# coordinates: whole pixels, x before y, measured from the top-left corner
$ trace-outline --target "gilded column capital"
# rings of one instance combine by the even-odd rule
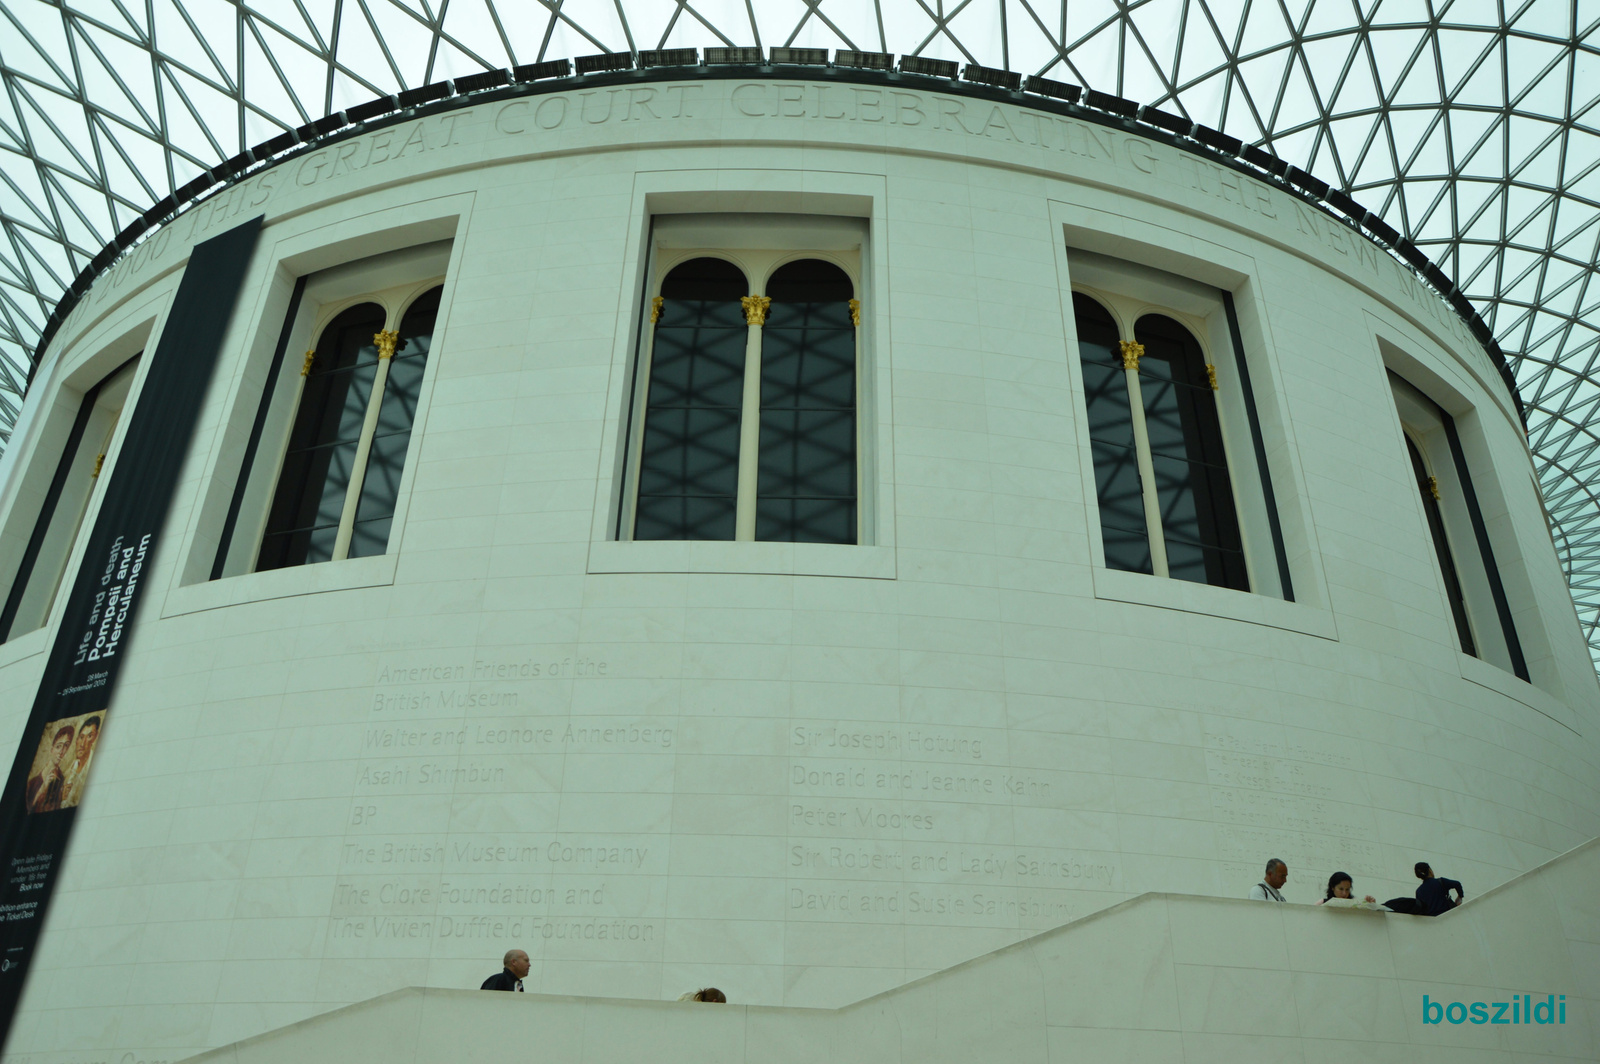
[[[656,296],[651,299],[650,320],[652,324],[658,323],[660,319],[664,302],[664,297],[660,296]]]
[[[1122,340],[1118,343],[1124,369],[1137,372],[1140,359],[1145,351],[1142,344],[1135,341]]]
[[[1206,364],[1205,368],[1209,384],[1213,391],[1220,391],[1215,365],[1213,364]]]
[[[848,305],[851,319],[854,326],[859,327],[861,323],[861,300],[853,298],[848,301]]]
[[[771,297],[751,295],[740,299],[748,325],[760,326],[764,324],[771,301]]]
[[[305,352],[302,368],[299,374],[303,377],[308,376],[314,362],[316,352],[314,348]]]
[[[394,355],[399,339],[398,331],[386,330],[374,334],[373,339],[377,346],[380,360],[390,358]]]

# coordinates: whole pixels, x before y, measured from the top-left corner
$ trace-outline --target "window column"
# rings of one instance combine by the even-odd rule
[[[1155,532],[1149,535],[1148,547],[1153,575],[1169,577],[1169,570],[1159,495],[1155,489],[1156,479],[1153,467],[1143,393],[1139,375],[1140,359],[1144,352],[1144,346],[1136,341],[1120,340],[1119,346],[1126,382],[1131,424],[1146,528]]]

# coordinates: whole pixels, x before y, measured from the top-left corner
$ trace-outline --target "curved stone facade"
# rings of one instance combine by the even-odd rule
[[[475,987],[511,946],[531,954],[530,991],[658,998],[713,983],[745,1003],[837,1007],[1148,891],[1242,896],[1271,855],[1290,863],[1289,900],[1314,901],[1336,867],[1379,898],[1411,892],[1414,859],[1482,890],[1600,833],[1600,695],[1544,521],[1515,407],[1490,360],[1452,311],[1376,245],[1292,193],[1135,134],[1007,103],[892,85],[708,79],[545,93],[420,116],[305,152],[207,200],[153,234],[95,286],[62,327],[2,463],[0,574],[11,580],[81,393],[156,337],[192,244],[260,212],[265,224],[169,521],[8,1053],[33,1059],[173,1059],[406,985]],[[658,255],[721,248],[832,255],[858,294],[858,543],[631,542],[626,530]],[[396,292],[393,314],[437,275],[444,288],[385,553],[251,573],[272,479],[273,429],[244,469],[276,344],[368,292]],[[1188,323],[1213,366],[1252,592],[1106,568],[1072,292],[1099,298],[1119,321],[1158,312]],[[1401,433],[1406,408],[1386,369],[1449,414],[1458,449],[1438,478],[1469,478],[1476,507],[1440,498],[1458,556],[1488,544],[1526,676],[1517,679],[1505,646],[1464,655]],[[15,733],[36,686],[54,623],[0,645],[0,702]],[[285,326],[298,277],[313,296]],[[218,559],[231,506],[244,515]]]

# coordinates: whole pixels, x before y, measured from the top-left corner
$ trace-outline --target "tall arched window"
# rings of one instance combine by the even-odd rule
[[[1074,293],[1080,360],[1085,387],[1089,434],[1096,480],[1096,489],[1106,566],[1110,568],[1149,574],[1153,572],[1137,445],[1117,327],[1109,312],[1096,301],[1080,293]]]
[[[766,293],[772,302],[762,331],[760,452],[755,539],[801,542],[854,543],[856,534],[856,337],[849,304],[854,292],[850,278],[837,266],[820,260],[806,259],[782,265],[767,282]]]
[[[1515,605],[1496,561],[1494,525],[1479,505],[1475,475],[1494,485],[1495,467],[1487,458],[1474,471],[1456,419],[1436,400],[1390,368],[1388,375],[1406,455],[1405,461],[1414,479],[1457,642],[1462,652],[1492,664],[1530,683],[1535,681],[1517,629]],[[1385,359],[1403,357],[1403,353],[1385,348]]]
[[[858,305],[850,276],[835,264],[813,257],[792,261],[775,269],[757,295],[742,269],[721,258],[697,256],[669,270],[652,305],[652,328],[647,349],[648,373],[634,502],[633,539],[748,540],[852,544],[858,541],[856,378]]]
[[[1138,319],[1131,338],[1124,338],[1109,310],[1091,298],[1073,293],[1106,566],[1243,590],[1250,586],[1214,392],[1213,372],[1190,330],[1165,315],[1148,314]]]
[[[138,363],[137,355],[85,392],[25,547],[8,593],[0,606],[0,643],[45,626],[49,618],[120,419]]]
[[[399,489],[443,288],[435,287],[416,299],[404,314],[393,356],[390,360],[382,400],[371,436],[371,445],[354,520],[348,557],[361,557],[386,553]]]
[[[663,279],[651,351],[650,370],[638,482],[634,539],[734,539],[738,491],[741,423],[748,328],[740,301],[750,289],[742,271],[727,260],[698,258],[678,265]]]
[[[378,303],[362,303],[343,310],[324,327],[307,356],[302,388],[257,561],[260,570],[385,553],[442,289],[435,287],[411,302],[397,330],[388,330],[391,313]]]
[[[378,336],[387,324],[384,307],[372,302],[350,307],[335,317],[315,340],[284,459],[257,562],[259,570],[332,560],[379,360]]]
[[[1203,354],[1193,335],[1179,323],[1163,315],[1145,315],[1135,326],[1135,340],[1143,349],[1139,362],[1139,380],[1169,576],[1241,590],[1250,589],[1215,398]]]
[[[1440,508],[1437,480],[1429,473],[1425,462],[1415,443],[1408,433],[1403,433],[1410,461],[1445,586],[1446,594],[1452,613],[1462,651],[1476,657],[1477,651],[1468,616],[1462,584],[1449,542]]]

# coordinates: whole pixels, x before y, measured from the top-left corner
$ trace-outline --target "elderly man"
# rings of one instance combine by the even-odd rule
[[[530,969],[530,960],[527,954],[519,949],[512,949],[503,956],[503,971],[486,979],[480,989],[487,990],[523,992],[523,981]]]
[[[1281,859],[1273,858],[1266,863],[1264,879],[1252,888],[1248,895],[1251,900],[1282,902],[1286,900],[1279,891],[1286,881],[1288,875],[1287,866]]]

